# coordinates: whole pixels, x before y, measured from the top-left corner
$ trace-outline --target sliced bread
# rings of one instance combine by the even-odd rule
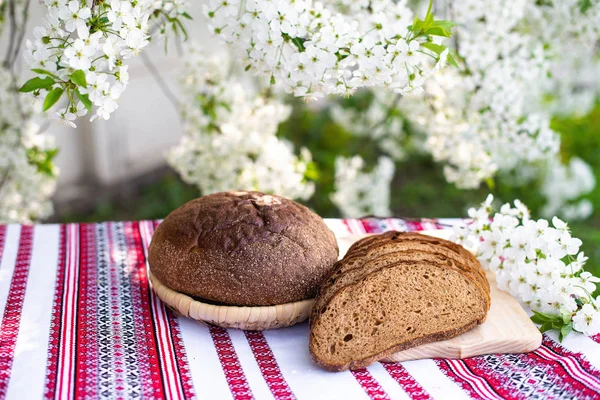
[[[484,293],[489,293],[489,284],[479,263],[472,254],[461,246],[449,241],[413,232],[397,232],[391,231],[383,234],[370,236],[357,242],[349,249],[344,258],[336,263],[321,285],[313,309],[319,311],[338,289],[346,285],[357,276],[357,271],[371,272],[373,268],[381,267],[386,259],[380,260],[378,259],[388,254],[402,252],[406,253],[427,252],[447,257],[454,267],[461,269],[474,278],[477,283],[481,285]],[[489,304],[489,295],[486,300]]]
[[[338,371],[363,367],[397,351],[435,341],[448,339],[470,329],[484,321],[490,306],[489,285],[480,265],[472,255],[461,247],[445,240],[414,234],[386,233],[352,247],[346,256],[336,264],[329,278],[322,285],[311,314],[309,348],[315,362],[332,371]]]

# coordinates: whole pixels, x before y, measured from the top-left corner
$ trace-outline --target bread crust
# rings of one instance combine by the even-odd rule
[[[363,239],[352,246],[343,259],[337,262],[332,270],[325,279],[318,292],[317,298],[311,312],[309,323],[311,330],[311,337],[309,341],[309,349],[314,362],[326,369],[332,371],[340,371],[365,367],[396,352],[424,344],[448,339],[463,333],[484,322],[486,316],[490,306],[490,292],[489,283],[477,259],[463,247],[449,241],[415,233],[403,233],[391,231]],[[453,250],[464,262],[463,267],[442,262],[444,255],[437,253],[443,257],[434,264],[441,268],[450,269],[462,275],[478,288],[484,303],[485,312],[482,318],[460,327],[451,329],[388,348],[384,351],[359,360],[353,360],[343,365],[331,364],[317,358],[314,351],[312,337],[312,329],[321,315],[320,310],[327,306],[339,295],[370,276],[378,273],[385,268],[393,268],[402,264],[410,264],[416,262],[408,259],[411,251],[406,250],[395,253],[387,253],[379,257],[385,257],[391,254],[406,253],[407,259],[372,269],[367,268],[350,281],[340,287],[336,287],[334,283],[332,285],[330,278],[347,274],[363,268],[365,263],[373,262],[379,258],[369,258],[368,254],[374,250],[398,240],[419,240],[425,237],[435,240],[424,240],[432,246],[431,254],[435,256],[436,247],[441,246]],[[358,266],[343,270],[349,259],[358,261]],[[362,264],[360,260],[366,260]]]
[[[472,254],[461,246],[450,241],[414,232],[405,232],[389,231],[381,234],[369,236],[354,243],[349,249],[343,259],[338,261],[324,279],[319,289],[313,309],[320,310],[334,295],[328,291],[332,288],[337,289],[335,282],[339,276],[346,273],[363,267],[365,263],[374,262],[378,257],[370,258],[369,254],[384,246],[392,245],[395,243],[404,244],[408,241],[416,241],[432,245],[432,252],[435,252],[435,246],[441,246],[452,251],[462,258],[467,269],[462,273],[467,273],[473,279],[484,295],[487,305],[488,311],[490,306],[489,283],[479,262]],[[360,262],[358,266],[350,267],[347,265],[354,261]],[[394,253],[391,250],[388,254]]]
[[[468,331],[481,324],[483,320],[479,321],[474,321],[464,326],[424,337],[418,338],[410,342],[391,347],[381,352],[361,360],[353,360],[342,365],[326,363],[316,357],[315,356],[311,345],[309,344],[310,351],[313,362],[325,369],[332,372],[338,372],[363,368],[368,366],[391,355],[404,350],[426,344],[449,339],[457,336]]]
[[[267,306],[301,301],[315,296],[318,286],[337,260],[338,248],[335,237],[320,217],[302,205],[283,197],[256,192],[222,192],[196,199],[173,211],[156,229],[149,250],[149,262],[152,273],[169,288],[196,298],[221,304],[244,306]]]
[[[349,285],[363,278],[366,274],[379,269],[376,265],[387,258],[393,258],[393,263],[405,261],[431,261],[440,264],[447,263],[449,260],[454,265],[447,265],[446,268],[458,271],[462,270],[459,266],[464,262],[459,255],[449,256],[437,251],[444,251],[437,246],[429,251],[425,251],[421,245],[419,249],[400,249],[396,252],[390,252],[367,260],[361,266],[347,269],[340,275],[333,279],[326,279],[322,285],[323,290],[313,306],[317,313],[322,307],[331,300],[338,289]],[[354,278],[344,284],[343,278],[348,277]]]

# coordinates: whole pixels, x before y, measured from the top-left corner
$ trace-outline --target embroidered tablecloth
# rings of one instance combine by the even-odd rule
[[[308,331],[306,322],[290,328],[261,332],[249,332],[204,326],[186,318],[174,316],[152,292],[147,279],[147,250],[157,221],[81,224],[21,226],[17,225],[0,226],[0,398],[19,399],[119,398],[294,399],[421,399],[568,398],[587,399],[600,398],[600,339],[572,333],[561,345],[555,333],[545,334],[541,349],[528,354],[481,356],[463,360],[432,359],[397,363],[378,363],[355,372],[326,373],[311,362],[307,347]],[[394,229],[401,230],[443,229],[448,221],[437,220],[408,221],[397,219],[332,220],[326,221],[337,236]]]

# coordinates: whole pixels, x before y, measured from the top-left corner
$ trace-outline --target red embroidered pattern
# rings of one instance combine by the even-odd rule
[[[209,330],[216,348],[217,354],[224,372],[226,380],[233,396],[237,400],[248,400],[254,398],[245,376],[244,372],[239,362],[238,357],[227,330],[219,327],[210,326]]]
[[[2,260],[3,252],[5,243],[7,227],[6,225],[0,225],[0,263]]]
[[[191,399],[195,398],[194,390],[187,357],[183,340],[177,319],[177,318],[169,308],[167,312],[169,323],[171,330],[171,336],[175,353],[178,371],[179,371],[182,389],[186,399]]]
[[[424,400],[431,399],[431,396],[426,391],[412,376],[400,363],[382,363],[383,366],[390,375],[401,387],[413,400]]]
[[[366,368],[363,368],[355,370],[351,370],[352,374],[363,389],[372,400],[383,399],[391,399],[388,395],[383,389],[379,383],[371,374]]]
[[[29,272],[33,241],[33,226],[22,226],[20,235],[19,246],[16,262],[0,329],[0,398],[5,398],[14,358],[14,352],[20,324],[22,310],[26,289],[27,280]]]
[[[58,257],[57,274],[51,318],[49,337],[48,356],[47,362],[46,381],[44,395],[46,399],[52,399],[55,395],[58,367],[58,360],[60,352],[60,338],[62,307],[62,301],[64,288],[66,248],[66,229],[64,224],[60,229],[59,250]]]
[[[75,313],[73,317],[77,322],[77,326],[72,328],[77,331],[77,364],[73,371],[60,371],[61,374],[67,373],[76,375],[75,386],[75,393],[79,398],[86,396],[91,398],[97,397],[99,392],[98,379],[99,357],[106,359],[106,352],[99,353],[100,341],[96,335],[99,329],[98,318],[98,288],[99,284],[98,275],[99,267],[97,263],[98,257],[97,244],[102,252],[106,247],[105,239],[96,236],[97,228],[96,224],[81,224],[78,229],[80,244],[80,250],[79,265],[75,264],[72,268],[79,268],[79,278],[77,283],[79,291],[77,301],[77,310],[64,309],[64,313]],[[103,386],[102,390],[106,390]]]
[[[473,381],[467,377],[459,370],[451,366],[450,360],[440,359],[435,359],[435,361],[440,370],[467,393],[471,398],[476,399],[483,399],[487,397],[482,397],[481,393],[477,385],[473,383]]]
[[[160,300],[156,294],[151,291],[150,296],[152,323],[157,347],[158,361],[160,366],[163,389],[165,393],[165,397],[172,398],[179,398],[194,397],[192,384],[184,348],[182,343],[178,348],[181,339],[178,325],[176,319],[169,317],[169,312],[165,306]],[[142,247],[147,261],[148,248],[155,225],[152,221],[146,221],[141,223],[141,227]],[[172,330],[175,325],[177,330]]]
[[[547,335],[543,335],[543,344],[537,352],[544,351],[551,357],[563,363],[571,372],[574,376],[578,376],[586,386],[589,386],[600,392],[600,370],[594,368],[582,354],[569,351],[561,345],[548,337]]]
[[[134,312],[134,322],[136,333],[136,341],[138,349],[145,349],[138,352],[138,358],[140,365],[140,378],[143,396],[147,398],[159,398],[164,397],[162,389],[161,378],[157,348],[152,329],[152,317],[150,311],[150,290],[146,273],[146,263],[140,230],[139,223],[125,223],[125,230],[128,252],[128,263],[131,267],[132,293],[132,300]]]
[[[269,388],[276,399],[294,399],[296,398],[287,383],[281,372],[273,353],[268,344],[262,332],[252,331],[245,331],[245,334],[260,370]]]

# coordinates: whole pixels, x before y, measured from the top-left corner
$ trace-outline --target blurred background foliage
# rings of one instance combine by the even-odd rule
[[[391,208],[396,217],[464,217],[468,208],[480,203],[490,191],[498,200],[504,202],[520,199],[531,208],[533,218],[539,218],[541,207],[546,203],[533,181],[521,186],[514,186],[515,176],[498,175],[494,182],[475,190],[461,190],[454,185],[446,182],[440,165],[433,162],[430,156],[417,151],[407,151],[408,159],[397,164],[395,177],[392,185]],[[288,139],[298,148],[305,146],[311,151],[314,163],[306,175],[316,183],[316,190],[307,205],[324,217],[339,217],[340,213],[330,199],[334,186],[334,165],[336,156],[349,156],[360,154],[371,166],[379,153],[374,142],[368,136],[358,137],[351,134],[332,121],[326,108],[320,109],[295,102],[292,117],[280,126],[279,135]],[[122,198],[100,199],[89,211],[59,215],[55,220],[66,222],[155,219],[164,218],[169,212],[200,194],[197,187],[185,184],[174,171],[167,171],[148,184],[143,185],[131,195]],[[564,162],[576,155],[592,166],[596,177],[600,176],[600,102],[588,115],[577,117],[555,117],[551,127],[560,134],[562,139],[561,154]],[[590,258],[586,268],[596,275],[600,275],[600,184],[587,197],[595,207],[594,214],[586,220],[570,223],[573,234],[583,240],[583,249]],[[342,100],[359,109],[369,105],[369,94]],[[411,132],[411,126],[404,126],[407,136],[402,146],[410,148],[413,140],[419,140]]]

